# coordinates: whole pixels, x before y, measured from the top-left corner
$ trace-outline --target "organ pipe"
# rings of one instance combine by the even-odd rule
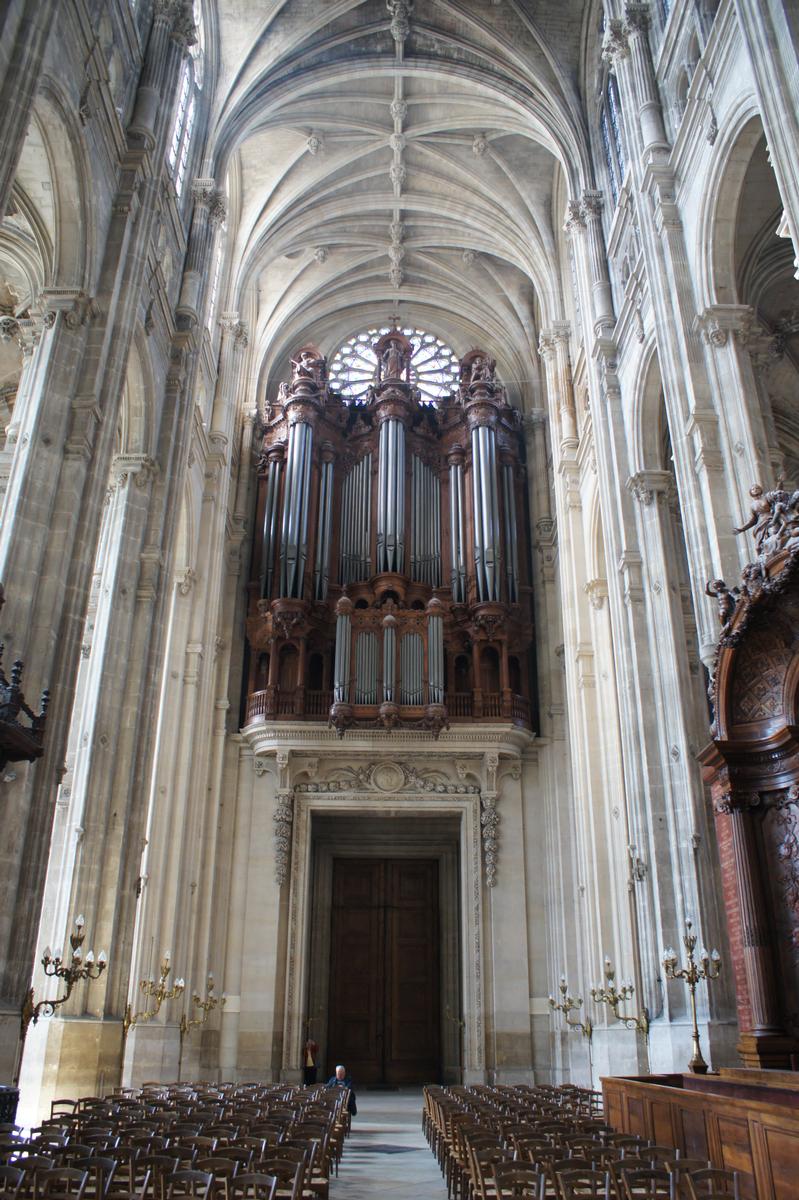
[[[507,596],[509,603],[516,603],[518,599],[518,580],[519,576],[518,555],[518,537],[514,482],[512,465],[505,463],[502,469],[504,511],[505,521],[505,549]]]
[[[494,430],[486,426],[480,426],[472,429],[472,441],[474,496],[475,562],[478,597],[480,601],[499,601],[500,535],[496,451],[496,438]]]
[[[377,572],[402,572],[404,563],[405,456],[405,431],[403,423],[395,418],[388,418],[380,424],[379,448],[377,551]]]
[[[415,632],[404,636],[401,641],[400,656],[400,703],[414,705],[420,705],[424,703],[423,687],[423,663],[424,648],[421,636]]]
[[[383,639],[383,702],[391,702],[395,701],[395,676],[396,654],[396,631],[394,625],[384,622]]]
[[[269,458],[264,515],[261,560],[260,594],[264,598],[270,598],[273,584],[275,543],[278,519],[278,502],[280,487],[281,461],[275,457]]]
[[[450,463],[450,523],[451,557],[451,582],[453,601],[460,603],[466,603],[466,572],[464,520],[463,473],[462,463]]]
[[[349,702],[350,683],[351,627],[351,620],[348,613],[339,613],[336,622],[336,633],[334,667],[334,702]]]
[[[297,422],[289,428],[288,458],[281,538],[280,597],[301,597],[302,593],[307,552],[307,529],[310,489],[311,459],[313,431],[311,426],[304,422]]]
[[[314,595],[316,600],[324,600],[327,596],[329,577],[329,561],[333,499],[333,461],[322,462],[320,481],[318,531],[314,577]]]
[[[371,531],[371,471],[372,457],[371,452],[352,468],[345,480],[342,492],[340,574],[343,584],[367,580],[371,574],[371,557],[370,553]]]
[[[440,616],[431,614],[428,618],[428,646],[429,702],[436,704],[444,703],[444,669],[443,646],[443,621]]]
[[[356,640],[355,653],[355,703],[360,704],[377,704],[378,644],[376,635],[372,630],[358,633]]]
[[[418,456],[414,455],[412,460],[411,541],[411,578],[434,587],[440,586],[441,576],[440,482],[437,473],[423,462]]]

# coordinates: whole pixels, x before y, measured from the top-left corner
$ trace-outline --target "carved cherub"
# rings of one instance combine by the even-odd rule
[[[729,624],[734,613],[737,602],[740,597],[740,590],[737,586],[730,590],[722,578],[706,583],[705,593],[717,600],[720,624],[724,627]]]

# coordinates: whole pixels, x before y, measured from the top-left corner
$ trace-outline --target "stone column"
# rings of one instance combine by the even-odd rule
[[[46,680],[54,689],[44,756],[34,767],[20,770],[13,788],[13,827],[8,829],[8,851],[0,865],[0,1025],[4,1011],[13,1030],[0,1043],[9,1047],[15,1040],[19,1009],[29,980],[56,788],[63,761],[95,551],[112,458],[130,345],[138,314],[147,253],[160,200],[160,174],[183,53],[190,38],[188,0],[166,4],[159,1],[142,73],[142,89],[156,79],[159,93],[157,109],[130,127],[96,287],[96,302],[80,294],[50,291],[46,299],[46,333],[37,352],[36,388],[25,408],[24,419],[31,432],[11,471],[6,511],[15,515],[0,531],[0,574],[8,593],[2,621],[11,656],[25,659],[32,693]],[[1,1056],[0,1077],[8,1075],[9,1065]]]
[[[635,206],[657,333],[658,358],[674,454],[675,472],[688,535],[687,544],[693,598],[704,661],[710,661],[716,641],[715,617],[703,591],[708,578],[734,576],[738,569],[738,550],[731,530],[740,518],[725,481],[736,476],[730,449],[722,435],[718,420],[727,398],[708,387],[707,368],[694,328],[696,316],[693,284],[679,212],[674,198],[676,183],[669,161],[647,33],[647,6],[627,4],[625,22],[612,22],[605,44],[605,55],[618,79],[621,98],[621,117],[628,145],[639,149],[630,156],[636,194],[641,198]]]

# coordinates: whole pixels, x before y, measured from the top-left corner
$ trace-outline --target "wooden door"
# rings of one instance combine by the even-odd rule
[[[411,1084],[438,1080],[440,1064],[438,863],[434,860],[334,859],[333,886],[330,997],[328,1047],[336,1062],[343,1062],[357,1083]]]

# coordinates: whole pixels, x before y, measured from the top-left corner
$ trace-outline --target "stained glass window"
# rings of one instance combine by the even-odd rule
[[[459,373],[459,360],[450,347],[432,333],[414,328],[402,328],[400,332],[410,339],[414,347],[411,363],[411,380],[420,390],[423,402],[431,403],[457,390]],[[377,360],[373,347],[378,338],[392,331],[389,326],[365,330],[348,339],[333,356],[329,368],[330,386],[346,400],[358,403],[365,401],[368,388],[374,381]]]

